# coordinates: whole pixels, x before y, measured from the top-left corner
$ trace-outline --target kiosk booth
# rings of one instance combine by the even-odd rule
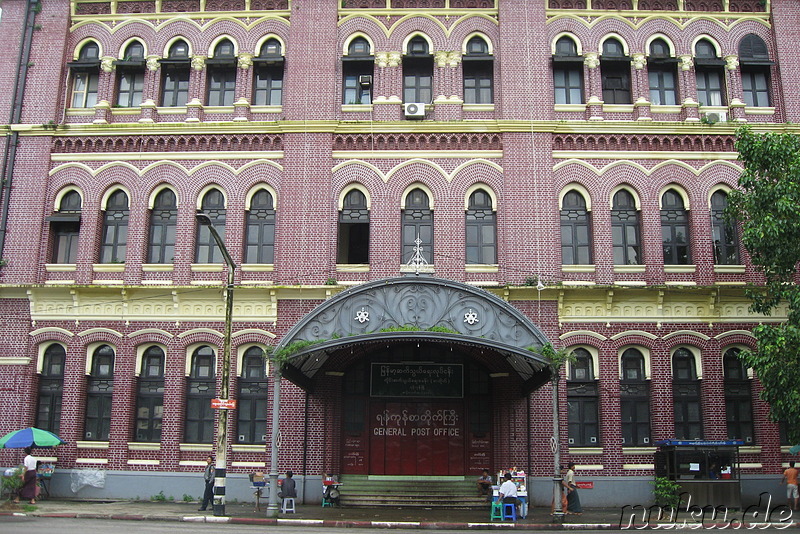
[[[729,509],[741,509],[741,495],[738,447],[745,443],[741,440],[699,441],[664,440],[654,443],[659,449],[656,453],[655,461],[656,475],[666,477],[679,483],[682,491],[691,495],[691,505],[716,507],[723,506]]]

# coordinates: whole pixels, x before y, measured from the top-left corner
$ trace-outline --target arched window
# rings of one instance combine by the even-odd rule
[[[583,195],[577,191],[571,190],[565,194],[562,203],[562,208],[560,212],[562,264],[567,265],[592,265],[592,236],[589,212]]]
[[[175,251],[177,219],[177,202],[175,193],[169,189],[163,189],[156,197],[150,215],[150,236],[148,252],[148,262],[159,264],[173,263]]]
[[[698,101],[701,105],[710,106],[726,106],[724,79],[724,60],[718,57],[715,46],[705,38],[696,43],[694,60]]]
[[[430,208],[429,196],[421,189],[417,188],[408,193],[402,215],[402,263],[407,263],[414,257],[418,238],[422,258],[429,263],[433,263],[433,212]]]
[[[281,44],[277,39],[272,38],[267,40],[261,47],[258,56],[253,59],[254,71],[253,104],[259,106],[280,106],[282,102],[282,90],[284,74],[284,61]]]
[[[583,58],[578,55],[576,42],[571,38],[563,35],[556,43],[555,54],[552,59],[553,65],[555,104],[584,104],[583,91]]]
[[[672,358],[674,419],[675,425],[675,439],[686,440],[702,439],[703,435],[702,421],[700,405],[701,400],[700,391],[700,383],[697,377],[694,355],[687,349],[679,348],[674,353]]]
[[[617,39],[608,39],[604,42],[600,62],[603,100],[605,104],[632,104],[630,76],[631,62],[629,57],[625,55],[623,45]]]
[[[337,254],[337,264],[369,264],[370,232],[370,217],[366,197],[362,191],[354,189],[346,194],[343,200],[343,207],[339,214]]]
[[[739,358],[740,348],[731,348],[725,351],[723,358],[723,368],[726,410],[727,438],[731,440],[743,440],[748,446],[755,442],[753,419],[751,382],[748,377],[747,370]]]
[[[144,84],[145,68],[144,46],[139,41],[134,41],[129,44],[125,50],[123,59],[115,61],[117,76],[117,105],[120,107],[136,107],[141,105]]]
[[[214,421],[214,414],[211,408],[211,401],[215,394],[215,377],[216,373],[215,360],[215,352],[210,346],[204,345],[194,350],[191,357],[190,374],[187,383],[186,412],[184,435],[185,443],[211,443],[213,439]]]
[[[266,442],[268,401],[268,378],[266,374],[266,362],[263,349],[256,347],[251,347],[245,351],[243,358],[242,375],[239,380],[238,414],[238,423],[237,427],[238,443],[249,444],[262,444]]]
[[[677,59],[670,56],[670,49],[666,41],[662,39],[656,39],[650,43],[648,62],[648,75],[650,98],[652,105],[676,105],[678,101],[677,88]]]
[[[188,45],[184,40],[179,40],[171,45],[167,58],[160,60],[162,74],[161,87],[161,105],[167,107],[174,107],[185,106],[188,100],[188,96],[191,64],[190,66],[189,49]]]
[[[97,104],[100,66],[99,51],[99,46],[93,42],[88,42],[81,49],[77,60],[68,64],[72,77],[72,92],[71,107],[78,108],[92,108]]]
[[[467,42],[466,53],[462,58],[464,104],[493,104],[493,82],[494,62],[492,57],[489,53],[489,47],[487,43],[482,37],[474,36]]]
[[[100,263],[125,263],[126,253],[129,213],[127,194],[120,189],[111,194],[108,199],[104,216],[103,233],[100,254]]]
[[[143,354],[138,382],[135,436],[135,440],[139,442],[160,442],[163,416],[164,380],[165,355],[162,349],[156,345],[147,348]]]
[[[623,189],[617,192],[613,197],[611,217],[612,241],[615,265],[637,265],[642,263],[640,232],[640,215],[633,196],[629,191]]]
[[[356,37],[349,43],[347,55],[342,58],[343,76],[343,104],[371,104],[374,68],[374,57],[371,53],[369,42],[363,37]]]
[[[233,43],[229,39],[224,39],[217,44],[214,51],[214,56],[206,60],[208,71],[207,106],[232,106],[234,102],[236,89],[237,61],[235,56]]]
[[[690,263],[690,254],[689,217],[688,212],[685,208],[682,196],[673,189],[669,189],[662,196],[661,222],[662,232],[663,257],[665,265],[685,265]]]
[[[274,264],[275,226],[275,209],[272,195],[265,189],[261,189],[252,196],[249,210],[247,214],[246,244],[245,263]]]
[[[466,229],[466,263],[492,265],[497,263],[496,236],[496,219],[492,204],[492,198],[486,190],[478,189],[469,196],[465,225]]]
[[[579,348],[574,350],[575,360],[570,364],[569,375],[567,384],[568,422],[569,445],[577,447],[586,446],[595,446],[599,444],[598,389],[594,374],[593,356],[585,349]]]
[[[623,446],[641,446],[650,444],[650,413],[649,384],[646,378],[644,360],[642,353],[638,349],[630,348],[624,351],[621,357],[622,377],[620,383],[620,398],[622,441]]]
[[[66,354],[63,345],[53,343],[44,350],[42,370],[39,380],[38,393],[38,402],[36,422],[36,427],[45,430],[58,434],[60,429],[60,422],[62,407],[64,376]]]
[[[51,224],[51,230],[53,237],[53,247],[51,259],[52,263],[72,264],[76,262],[78,247],[82,203],[80,194],[74,190],[66,193],[61,199],[58,211],[48,218]]]
[[[745,102],[748,106],[761,107],[771,107],[771,99],[770,90],[771,80],[770,71],[775,62],[770,61],[768,49],[763,39],[754,34],[749,34],[742,39],[739,48],[739,58],[742,81],[743,94]]]
[[[728,204],[728,195],[723,191],[717,191],[711,195],[711,209],[712,235],[714,247],[714,260],[716,265],[736,265],[740,263],[738,248],[738,234],[736,228],[735,222],[732,223],[725,218],[725,210]]]
[[[92,441],[108,441],[110,430],[113,389],[115,351],[110,345],[101,345],[92,353],[91,373],[89,377],[88,385],[84,439]]]
[[[196,263],[222,263],[224,260],[222,253],[215,240],[208,226],[198,223],[196,237]],[[224,240],[226,219],[225,199],[221,191],[217,189],[212,189],[207,192],[203,198],[201,211],[207,215],[210,219],[212,224],[220,235]]]
[[[429,51],[427,40],[420,36],[416,36],[409,41],[403,61],[403,99],[405,103],[421,103],[426,104],[432,102],[433,64],[433,58]]]

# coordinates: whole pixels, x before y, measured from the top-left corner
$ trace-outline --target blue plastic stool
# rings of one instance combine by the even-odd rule
[[[502,520],[510,519],[515,522],[517,521],[516,509],[516,505],[512,503],[504,503],[502,506]],[[510,512],[508,511],[510,508]]]
[[[493,501],[491,509],[491,522],[496,520],[503,521],[502,507],[502,503],[498,501]]]

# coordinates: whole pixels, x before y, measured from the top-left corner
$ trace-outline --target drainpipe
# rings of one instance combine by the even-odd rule
[[[18,66],[14,83],[9,124],[14,125],[20,123],[30,55],[32,44],[35,16],[40,7],[39,0],[28,0],[18,62]],[[2,257],[7,229],[8,212],[10,201],[11,185],[19,136],[18,131],[13,131],[6,139],[3,162],[0,171],[0,196],[2,196],[2,205],[0,205],[0,259]]]

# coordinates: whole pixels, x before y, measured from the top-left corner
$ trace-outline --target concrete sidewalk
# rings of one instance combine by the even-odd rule
[[[416,509],[402,508],[323,508],[318,505],[298,505],[296,514],[280,514],[278,518],[267,518],[265,503],[256,511],[254,503],[229,502],[226,506],[226,516],[216,517],[210,512],[198,512],[198,502],[106,501],[48,499],[39,501],[33,510],[26,511],[23,505],[12,507],[8,503],[0,507],[0,525],[5,517],[18,514],[46,517],[113,519],[126,520],[142,520],[302,526],[449,529],[479,529],[510,528],[528,530],[567,529],[600,529],[683,528],[687,529],[708,528],[766,528],[764,510],[748,516],[742,511],[736,511],[725,517],[703,519],[684,511],[670,522],[645,522],[641,510],[635,516],[629,511],[623,516],[622,509],[586,509],[582,515],[566,515],[562,523],[554,523],[549,508],[533,508],[525,519],[519,519],[516,523],[491,521],[489,505],[485,510]],[[797,527],[800,516],[780,515],[777,510],[772,515],[772,528]]]

